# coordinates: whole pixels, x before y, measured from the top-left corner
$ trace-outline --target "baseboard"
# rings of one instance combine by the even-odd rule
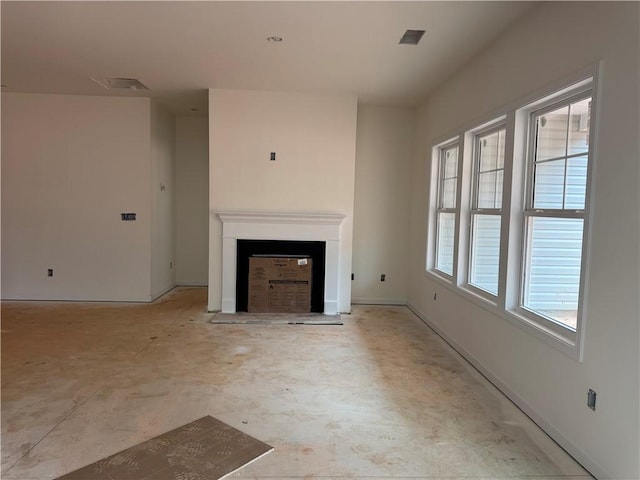
[[[172,284],[171,286],[163,290],[158,293],[152,294],[149,301],[152,302],[156,300],[170,291],[177,286],[175,285],[177,284]]]
[[[351,301],[352,305],[399,305],[403,306],[407,305],[406,299],[388,298],[375,298],[357,297],[353,297]]]
[[[0,301],[5,302],[55,302],[78,303],[131,303],[135,304],[144,303],[150,303],[150,297],[146,295],[140,298],[95,298],[73,297],[63,296],[65,297],[18,297],[20,296],[12,297],[6,297],[0,298]]]
[[[549,422],[532,408],[523,398],[514,391],[501,379],[484,366],[482,362],[471,354],[441,329],[424,313],[408,302],[407,307],[427,326],[439,336],[465,360],[511,401],[553,440],[597,479],[604,479],[611,478],[606,472],[591,460],[587,454],[577,447],[563,435]]]

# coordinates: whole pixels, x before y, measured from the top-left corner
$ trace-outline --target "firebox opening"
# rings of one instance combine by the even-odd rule
[[[318,313],[324,313],[325,261],[326,245],[324,241],[257,240],[237,239],[236,294],[236,312],[246,312],[248,308],[249,258],[254,255],[287,256],[304,256],[312,259],[312,280],[310,308],[311,312]]]

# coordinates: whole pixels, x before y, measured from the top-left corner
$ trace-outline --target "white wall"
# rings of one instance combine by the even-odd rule
[[[414,162],[410,250],[411,257],[409,301],[412,307],[454,344],[551,434],[557,441],[599,478],[640,479],[639,331],[640,251],[639,225],[640,183],[638,132],[639,79],[639,4],[635,2],[551,2],[542,4],[442,86],[419,111]],[[436,140],[476,121],[487,120],[488,115],[599,60],[603,60],[599,123],[595,154],[595,184],[586,326],[583,364],[573,359],[425,275],[425,257],[428,166],[431,148]],[[590,387],[598,392],[596,412],[586,407],[586,393]],[[438,292],[437,302],[431,299]]]
[[[354,226],[353,270],[355,277],[352,283],[352,303],[406,304],[407,299],[409,210],[411,169],[415,123],[415,110],[411,108],[402,108],[367,106],[359,105],[358,112],[356,155]],[[385,283],[380,281],[381,273],[386,275]]]
[[[156,102],[152,100],[150,109],[151,149],[151,199],[152,207],[151,242],[151,298],[154,299],[172,288],[176,284],[175,266],[176,208],[175,155],[175,118]]]
[[[119,300],[149,301],[151,203],[150,198],[150,137],[149,99],[2,93],[2,299]],[[120,212],[137,212],[137,222],[122,222]],[[47,278],[47,268],[54,269],[54,277]]]
[[[357,108],[357,99],[353,96],[333,96],[287,93],[212,89],[209,93],[210,171],[210,199],[209,310],[219,310],[221,305],[221,223],[215,212],[222,210],[285,212],[320,212],[341,213],[347,215],[342,224],[339,275],[339,312],[350,312],[350,283],[353,225],[354,183]],[[276,152],[277,161],[269,161],[270,152]]]
[[[176,284],[181,285],[207,285],[208,277],[208,228],[209,170],[208,117],[177,117],[176,122],[176,184],[177,192],[176,207],[177,211],[176,254]]]

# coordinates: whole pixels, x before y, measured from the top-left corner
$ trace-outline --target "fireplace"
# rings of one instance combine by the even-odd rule
[[[217,212],[222,222],[222,313],[235,313],[242,304],[237,304],[238,270],[238,241],[242,240],[303,242],[320,242],[324,247],[324,279],[321,290],[322,301],[317,310],[330,315],[338,314],[338,288],[340,244],[340,226],[345,216],[341,214],[325,213],[282,213],[260,212]]]

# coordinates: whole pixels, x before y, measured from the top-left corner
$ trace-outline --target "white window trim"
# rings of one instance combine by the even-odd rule
[[[498,293],[494,294],[470,283],[470,271],[472,255],[472,247],[473,235],[472,222],[474,214],[501,215],[501,232],[505,222],[504,211],[505,200],[504,193],[506,180],[507,144],[508,128],[505,116],[502,116],[465,133],[465,144],[471,145],[469,159],[464,159],[469,168],[465,170],[467,175],[468,197],[463,214],[465,218],[465,243],[464,267],[461,273],[462,280],[461,287],[468,290],[475,295],[483,298],[495,306],[502,292],[500,279],[501,265],[507,261],[502,254],[502,233],[501,233],[498,281]],[[505,129],[505,146],[503,172],[503,183],[502,187],[503,195],[500,209],[473,209],[474,196],[477,192],[477,183],[476,172],[478,159],[476,150],[479,137],[496,132]]]
[[[486,117],[494,120],[473,122],[434,146],[432,150],[427,211],[427,240],[425,276],[487,311],[529,334],[578,362],[583,362],[585,329],[587,324],[587,299],[589,291],[589,270],[591,243],[591,209],[598,150],[598,137],[601,60],[512,103]],[[526,169],[529,114],[553,98],[555,103],[574,96],[580,89],[591,90],[592,100],[591,106],[590,141],[586,191],[578,317],[579,321],[575,332],[563,327],[558,330],[547,327],[548,320],[539,321],[536,315],[518,307],[522,262],[524,195]],[[470,189],[462,186],[468,184],[470,171],[469,162],[469,138],[481,129],[500,122],[506,123],[506,136],[498,294],[497,298],[491,298],[467,283],[467,253],[461,255],[459,246],[469,247],[468,238],[469,233],[468,218]],[[459,182],[466,182],[458,186],[457,197],[458,217],[456,223],[454,270],[451,278],[434,269],[435,249],[435,205],[437,193],[433,187],[437,177],[433,167],[433,161],[439,148],[455,141],[459,141]]]
[[[510,313],[530,323],[575,348],[575,355],[580,360],[582,356],[581,339],[584,329],[584,300],[588,275],[588,254],[589,232],[587,223],[590,216],[591,186],[593,182],[595,131],[595,103],[597,94],[595,86],[596,76],[591,79],[586,79],[568,87],[539,101],[519,109],[526,121],[525,131],[527,136],[525,150],[520,152],[524,176],[522,180],[524,197],[521,205],[519,222],[521,232],[519,250],[520,267],[518,289],[512,295],[517,294],[517,299],[512,299]],[[589,133],[590,141],[588,156],[585,201],[584,210],[556,209],[541,209],[537,211],[530,205],[533,185],[532,177],[533,171],[534,146],[531,141],[534,134],[533,115],[553,110],[561,104],[565,104],[591,95],[592,101],[591,113],[592,117]],[[581,264],[576,331],[549,319],[522,305],[525,280],[524,272],[527,252],[525,248],[526,220],[530,217],[567,218],[578,218],[583,220],[583,233],[581,255]]]
[[[462,187],[461,183],[463,146],[459,136],[449,139],[434,146],[432,150],[432,176],[431,183],[434,188],[432,188],[432,194],[430,203],[433,207],[430,213],[429,231],[433,233],[428,240],[430,247],[427,256],[427,269],[437,275],[449,282],[455,282],[456,274],[458,267],[458,258],[460,223],[460,198]],[[454,147],[458,147],[456,194],[456,206],[452,209],[446,209],[450,213],[454,213],[454,241],[452,275],[436,268],[438,249],[438,213],[444,210],[439,209],[441,181],[440,175],[441,165],[441,152]]]

